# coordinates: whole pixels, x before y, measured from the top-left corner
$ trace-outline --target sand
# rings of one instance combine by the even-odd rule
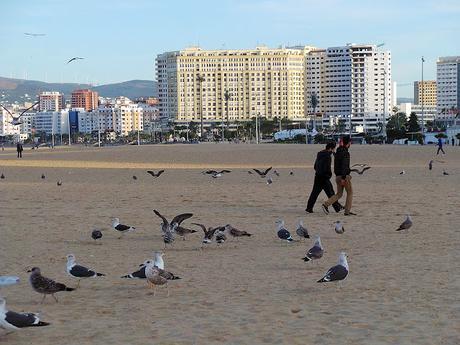
[[[318,201],[314,214],[306,215],[304,211],[314,176],[312,166],[316,152],[322,147],[315,145],[263,145],[201,144],[103,148],[85,148],[25,150],[23,160],[17,160],[13,150],[0,151],[0,170],[7,178],[0,181],[0,274],[20,275],[21,284],[1,289],[11,310],[39,312],[52,326],[0,336],[0,343],[18,344],[393,344],[460,344],[460,279],[459,266],[460,230],[458,224],[460,197],[460,147],[446,147],[445,163],[435,162],[432,172],[427,169],[427,162],[434,157],[435,147],[365,146],[354,145],[351,149],[352,163],[369,163],[373,168],[362,176],[353,175],[355,217],[322,213]],[[229,223],[254,234],[251,238],[229,241],[219,248],[213,245],[200,252],[201,233],[192,235],[185,241],[177,240],[173,248],[166,250],[165,267],[184,279],[169,283],[170,297],[160,289],[154,297],[145,282],[121,280],[119,276],[131,272],[155,250],[163,248],[159,220],[151,211],[155,208],[170,217],[182,212],[194,212],[192,221],[213,225]],[[72,286],[77,283],[65,273],[65,255],[75,253],[78,262],[107,274],[104,278],[82,281],[78,291],[58,293],[59,304],[48,298],[40,305],[41,297],[29,287],[27,269],[37,265],[45,275]],[[292,231],[298,219],[302,219],[312,235],[320,233],[326,254],[318,262],[304,263],[301,259],[312,242],[285,244],[277,241],[274,222],[281,216]],[[336,262],[338,253],[343,250],[349,255],[350,274],[341,286],[315,283]],[[281,174],[270,187],[261,179],[246,172],[249,168],[274,166]],[[111,216],[138,228],[120,240],[110,226]],[[232,168],[233,172],[217,180],[200,174],[202,168]],[[414,226],[406,233],[395,232],[407,212],[412,215]],[[99,246],[90,239],[90,230],[102,228],[105,234]],[[166,173],[154,181],[144,170],[166,168]],[[347,230],[342,236],[334,233],[333,224],[339,218]],[[450,176],[441,175],[444,168]],[[62,178],[62,187],[55,185]]]

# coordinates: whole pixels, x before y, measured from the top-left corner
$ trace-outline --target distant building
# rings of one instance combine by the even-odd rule
[[[94,91],[87,89],[80,90],[76,90],[72,92],[71,97],[71,108],[82,108],[88,111],[92,111],[98,107],[98,93]]]
[[[454,118],[458,115],[460,107],[460,56],[454,56],[452,57],[440,57],[437,61],[437,115],[439,120],[444,120],[452,122]]]
[[[431,80],[427,81],[414,81],[414,104],[418,105],[422,105],[423,100],[423,105],[428,106],[437,106],[437,86],[436,81]]]
[[[413,112],[417,115],[418,121],[421,126],[422,122],[422,106],[419,104],[406,103],[402,103],[398,105],[399,111],[406,114],[407,119],[409,119],[411,113]],[[423,111],[423,121],[425,125],[428,121],[433,122],[436,118],[436,109],[437,109],[435,105],[425,105]]]
[[[39,110],[42,111],[60,111],[65,108],[64,95],[58,92],[43,92],[39,94]]]
[[[14,120],[11,116],[5,109],[1,108],[0,111],[0,136],[15,136],[19,135],[20,131],[20,126],[13,126],[10,122]]]
[[[39,112],[35,113],[32,117],[32,128],[35,133],[40,132],[44,132],[49,135],[50,134],[67,134],[69,129],[69,114],[67,110],[63,110],[59,112],[48,111],[44,112]]]

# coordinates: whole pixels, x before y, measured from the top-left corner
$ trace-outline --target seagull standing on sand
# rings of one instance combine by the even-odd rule
[[[322,246],[320,236],[317,236],[314,244],[313,247],[308,250],[305,257],[302,259],[306,262],[319,259],[323,256],[324,250]]]
[[[349,268],[346,254],[342,251],[339,256],[338,264],[330,268],[324,276],[324,277],[317,281],[318,283],[336,281],[340,281],[346,278],[349,272]]]
[[[67,254],[67,264],[66,268],[67,272],[70,276],[78,279],[78,282],[77,287],[79,287],[80,281],[82,279],[87,278],[91,278],[96,277],[105,276],[105,274],[99,273],[85,267],[77,264],[76,261],[75,257],[73,254],[69,254],[68,256]]]
[[[156,210],[152,210],[156,215],[162,219],[162,222],[161,226],[163,239],[164,243],[164,248],[166,248],[166,244],[172,244],[175,239],[175,234],[177,229],[183,221],[187,219],[192,217],[193,215],[192,213],[188,213],[180,214],[174,217],[171,222],[168,222],[167,219]]]
[[[411,227],[413,223],[412,222],[411,216],[408,214],[407,213],[405,221],[402,223],[396,231],[407,230]]]
[[[289,231],[285,228],[285,224],[283,220],[279,219],[277,221],[276,219],[277,232],[278,238],[284,241],[292,242],[293,240],[293,239]]]
[[[240,230],[238,229],[229,224],[228,224],[224,226],[224,231],[226,231],[233,237],[239,238],[240,237],[249,237],[253,235],[247,232],[248,231]],[[218,227],[217,229],[219,229]]]
[[[140,269],[130,274],[122,276],[121,278],[130,279],[146,279],[146,266],[151,263],[153,263],[153,266],[157,267],[160,275],[168,280],[175,280],[182,279],[178,276],[177,276],[171,272],[166,271],[163,269],[155,265],[155,261],[150,260],[146,260],[143,264],[140,265]]]
[[[340,220],[338,221],[336,221],[335,226],[335,232],[338,234],[342,234],[346,231],[345,230]]]
[[[112,225],[113,229],[121,233],[121,236],[118,238],[120,239],[123,234],[126,233],[134,231],[137,228],[128,225],[120,224],[119,218],[114,218],[112,222]]]
[[[6,307],[6,300],[2,297],[0,297],[0,327],[1,327],[8,331],[15,331],[21,328],[32,327],[38,327],[51,325],[49,323],[41,321],[37,315],[33,313],[19,313],[7,310]]]
[[[215,233],[219,228],[211,228],[213,227],[205,228],[207,227],[203,224],[197,223],[191,223],[194,225],[198,226],[203,230],[204,234],[204,236],[202,242],[202,246],[205,244],[211,244]]]
[[[42,174],[41,177],[43,179],[47,178],[46,177],[45,174]]]
[[[35,267],[30,270],[31,274],[29,280],[30,283],[34,291],[39,292],[37,293],[43,294],[43,298],[41,302],[42,304],[45,299],[46,295],[50,294],[54,298],[57,303],[58,300],[54,294],[61,291],[72,291],[76,289],[70,288],[63,284],[55,281],[49,278],[42,276],[39,267]]]
[[[5,175],[3,173],[0,175],[0,179],[5,179]]]
[[[149,287],[154,289],[153,294],[155,297],[155,288],[157,285],[162,286],[166,286],[167,290],[167,294],[169,297],[168,280],[160,275],[160,271],[158,267],[154,266],[154,264],[152,261],[148,261],[146,267],[145,271],[147,280]]]
[[[102,232],[100,230],[96,230],[96,229],[92,231],[91,236],[93,240],[97,240],[102,238]]]
[[[298,224],[296,231],[296,234],[302,239],[310,238],[307,228],[304,227],[303,222],[304,221],[300,220],[299,219]]]
[[[0,287],[18,284],[20,280],[19,277],[15,276],[0,276]]]

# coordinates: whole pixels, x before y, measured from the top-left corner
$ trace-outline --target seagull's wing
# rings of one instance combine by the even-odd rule
[[[259,170],[257,169],[253,169],[256,173],[262,176],[264,174]]]
[[[272,168],[273,167],[271,167],[270,167],[266,169],[264,173],[265,176]]]
[[[176,216],[172,219],[171,224],[177,223],[179,225],[185,220],[192,217],[194,215],[191,213],[185,213]]]
[[[161,170],[159,171],[158,172],[156,175],[158,177],[166,170]]]
[[[154,171],[150,170],[148,170],[147,173],[154,177],[155,177],[155,175]]]
[[[163,220],[163,224],[168,225],[169,225],[169,223],[164,216],[160,214],[157,210],[153,210],[154,213]]]
[[[75,58],[76,57],[72,58],[69,60],[68,60],[67,64],[68,64],[73,61],[77,59]]]
[[[21,112],[21,114],[15,119],[18,119],[25,113],[29,110],[33,108],[40,103],[38,102],[35,103],[30,107]]]
[[[218,172],[214,170],[208,170],[203,173],[207,174],[217,174]]]
[[[70,273],[71,274],[76,277],[82,277],[80,278],[87,277],[91,277],[95,275],[96,273],[93,271],[83,266],[79,265],[75,265],[71,268]]]
[[[1,104],[0,105],[4,110],[5,110],[14,118],[13,114],[5,107]]]
[[[198,223],[190,223],[197,226],[198,226],[203,230],[205,234],[207,233],[207,229],[206,229],[205,225]]]
[[[220,173],[229,173],[232,171],[230,170],[221,170]]]

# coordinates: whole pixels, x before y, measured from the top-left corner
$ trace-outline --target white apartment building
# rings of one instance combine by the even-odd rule
[[[388,119],[393,102],[392,93],[391,68],[391,53],[387,51],[381,51],[374,45],[349,44],[342,47],[333,47],[326,49],[321,70],[321,110],[324,114],[323,125],[328,126],[332,123],[336,123],[340,119],[344,120],[347,132],[350,116],[354,132],[377,132],[383,123],[384,119]]]
[[[398,107],[400,112],[404,112],[408,120],[412,111],[417,115],[418,121],[421,126],[422,122],[422,104],[402,103],[398,105]],[[432,105],[424,105],[423,110],[423,121],[425,125],[429,121],[433,122],[436,118],[437,110],[436,106]]]
[[[454,56],[452,57],[440,57],[437,61],[437,115],[439,120],[449,120],[453,121],[460,108],[460,56]]]
[[[311,98],[313,94],[316,96],[318,103],[316,110],[317,113],[322,113],[322,105],[321,101],[322,97],[321,88],[323,79],[322,78],[324,73],[325,65],[324,63],[326,55],[326,49],[315,49],[310,51],[306,57],[305,98],[305,113],[308,114],[312,113],[314,110],[311,104]]]
[[[48,111],[35,113],[31,118],[32,120],[32,129],[35,133],[40,132],[46,132],[46,134],[67,134],[69,130],[69,113],[67,110],[63,110],[59,112]]]
[[[219,122],[228,118],[229,121],[248,120],[258,115],[266,118],[285,117],[292,119],[300,119],[305,117],[305,56],[313,47],[270,49],[266,47],[259,47],[249,50],[205,50],[196,47],[157,55],[156,70],[159,92],[159,117],[165,121],[188,122],[193,121],[200,122],[202,115],[204,123]],[[230,96],[227,106],[225,99],[226,91]]]
[[[5,109],[1,108],[0,117],[0,136],[15,136],[19,135],[20,131],[20,126],[13,126],[11,122],[13,119],[11,116]]]
[[[60,111],[65,107],[64,96],[64,95],[58,92],[43,92],[39,94],[39,110],[42,111]]]

